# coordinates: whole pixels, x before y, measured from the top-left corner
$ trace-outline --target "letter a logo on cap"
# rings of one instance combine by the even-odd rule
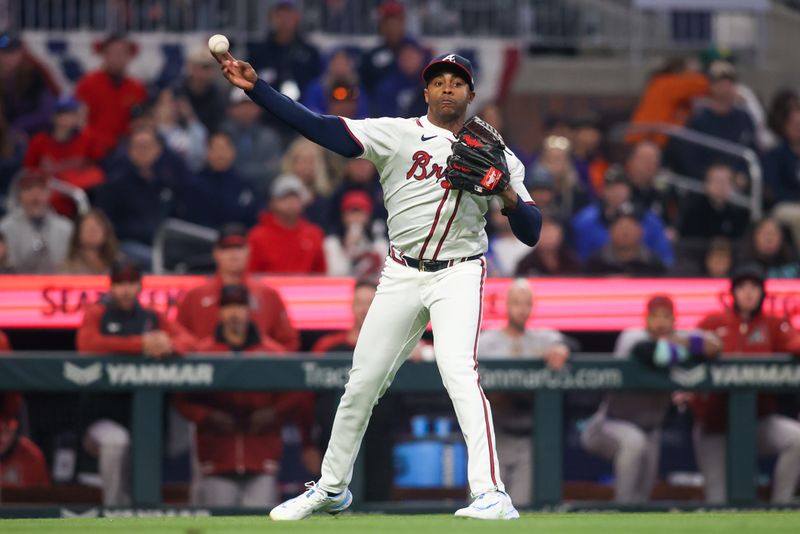
[[[455,54],[451,54],[445,57],[444,57],[442,61],[455,62],[456,62],[455,58]]]

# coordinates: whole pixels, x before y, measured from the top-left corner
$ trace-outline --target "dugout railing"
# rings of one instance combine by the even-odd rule
[[[750,508],[756,504],[756,391],[800,392],[800,362],[787,355],[773,355],[762,358],[727,358],[665,370],[652,368],[635,361],[612,359],[607,356],[586,354],[573,357],[562,371],[548,370],[539,361],[491,360],[480,364],[482,383],[486,391],[522,391],[535,393],[533,465],[534,508],[559,506],[562,497],[563,397],[566,392],[620,390],[657,391],[676,390],[725,391],[729,393],[729,432],[738,439],[728,439],[728,505]],[[42,392],[126,392],[132,394],[131,441],[131,491],[133,508],[161,508],[161,455],[163,439],[161,414],[166,394],[177,391],[197,390],[252,391],[304,390],[321,391],[341,390],[346,382],[351,362],[348,358],[311,358],[305,357],[261,358],[191,357],[161,361],[127,357],[81,357],[71,353],[15,353],[10,357],[0,358],[0,391]],[[419,392],[444,391],[435,363],[409,363],[400,368],[392,386],[392,392]],[[0,506],[0,516],[48,515],[31,507],[8,511]],[[356,499],[363,497],[363,472],[358,465],[351,485]],[[360,502],[356,500],[353,508],[358,511]]]

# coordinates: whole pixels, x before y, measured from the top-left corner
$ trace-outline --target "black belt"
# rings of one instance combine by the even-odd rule
[[[451,260],[420,260],[403,255],[401,257],[406,266],[417,269],[421,272],[435,272],[456,264],[481,258],[484,254],[477,254],[469,257]]]

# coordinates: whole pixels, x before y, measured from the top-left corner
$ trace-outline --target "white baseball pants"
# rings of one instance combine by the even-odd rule
[[[756,439],[757,443],[757,453],[761,456],[777,455],[777,461],[774,470],[772,484],[771,502],[777,504],[791,503],[800,477],[800,422],[781,415],[770,415],[758,420]],[[693,436],[696,460],[705,480],[705,497],[708,504],[723,504],[726,500],[726,470],[727,436],[723,434],[705,432],[702,425],[696,424],[693,430]]]
[[[608,419],[602,411],[593,416],[580,437],[582,445],[585,449],[613,463],[615,482],[615,501],[619,503],[643,503],[649,500],[657,478],[660,452],[661,432],[660,428],[647,432],[631,422],[615,419]]]
[[[279,502],[278,477],[274,475],[259,474],[244,478],[238,478],[222,476],[203,476],[199,477],[197,501],[193,504],[200,506],[225,507],[261,508],[272,506]]]
[[[331,494],[345,490],[352,477],[353,466],[373,408],[390,385],[396,373],[420,338],[429,321],[433,327],[436,362],[445,387],[452,401],[468,449],[468,477],[472,495],[496,489],[503,490],[496,451],[491,410],[480,384],[476,353],[482,311],[483,289],[486,271],[484,258],[460,263],[436,272],[421,272],[387,258],[375,298],[366,317],[355,348],[349,379],[337,410],[328,447],[323,460],[320,487]]]

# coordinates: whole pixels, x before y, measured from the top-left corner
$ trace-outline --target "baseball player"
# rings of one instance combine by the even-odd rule
[[[581,444],[587,450],[613,463],[615,501],[622,504],[642,503],[648,501],[657,480],[661,441],[661,428],[671,402],[671,393],[612,392],[606,395],[598,411],[589,421],[581,436]],[[664,369],[692,358],[717,355],[722,347],[719,339],[710,333],[676,331],[675,326],[674,302],[667,295],[655,295],[647,302],[644,329],[634,327],[624,330],[616,341],[614,356],[621,359],[633,358],[658,369]]]
[[[800,356],[800,334],[786,318],[767,313],[764,304],[767,297],[765,271],[758,263],[746,263],[736,268],[731,276],[732,307],[723,311],[706,316],[698,325],[700,329],[713,332],[722,340],[723,355],[729,358],[740,356],[755,358],[786,352]],[[739,437],[739,439],[755,439],[759,456],[776,456],[772,479],[771,502],[775,504],[785,504],[793,502],[796,488],[800,479],[800,422],[779,414],[776,396],[762,393],[758,396],[757,413],[758,421],[755,436]],[[719,393],[696,393],[691,405],[695,416],[693,436],[696,461],[704,477],[706,501],[711,504],[722,504],[727,500],[726,487],[727,406],[726,395]]]
[[[310,140],[344,156],[369,159],[378,169],[388,215],[388,231],[391,244],[375,297],[363,325],[354,352],[352,370],[336,414],[319,481],[307,483],[307,492],[274,508],[269,515],[274,520],[301,520],[320,510],[335,514],[349,507],[353,497],[348,489],[354,463],[372,410],[423,333],[428,323],[432,322],[437,365],[452,402],[468,448],[468,478],[474,502],[456,512],[456,516],[483,519],[511,519],[519,517],[500,479],[491,410],[480,384],[476,351],[481,320],[487,241],[484,218],[492,194],[500,198],[515,235],[530,247],[537,243],[542,217],[523,185],[524,166],[483,121],[466,118],[467,109],[475,95],[471,62],[456,54],[443,55],[430,62],[423,71],[428,114],[415,119],[385,118],[358,120],[316,114],[281,94],[259,78],[251,66],[226,52],[217,58],[228,81],[246,92],[250,98]]]

